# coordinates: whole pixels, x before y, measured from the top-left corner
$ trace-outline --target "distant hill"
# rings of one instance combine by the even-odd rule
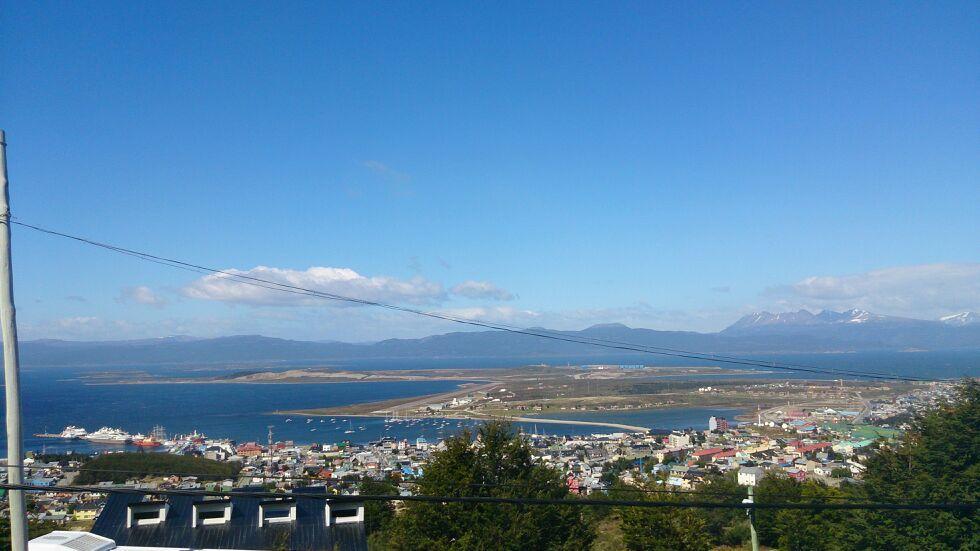
[[[373,343],[310,342],[249,335],[202,339],[185,336],[127,341],[80,342],[53,340],[21,342],[22,363],[26,366],[135,365],[187,363],[285,362],[401,358],[428,359],[461,358],[526,358],[556,356],[577,356],[585,358],[610,354],[608,349],[499,331],[452,332],[416,339],[391,339]],[[712,353],[814,353],[818,352],[980,349],[980,325],[972,312],[933,321],[883,316],[859,310],[841,312],[825,311],[815,314],[802,310],[797,312],[778,313],[760,312],[746,316],[719,333],[701,333],[685,331],[661,331],[610,324],[596,325],[580,331],[554,332],[562,335]]]

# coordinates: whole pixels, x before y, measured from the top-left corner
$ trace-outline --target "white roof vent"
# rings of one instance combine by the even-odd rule
[[[291,522],[296,521],[296,503],[294,498],[287,498],[285,499],[277,499],[262,501],[259,506],[259,526],[263,526],[267,524]]]
[[[228,499],[218,499],[216,500],[207,500],[194,502],[193,506],[192,527],[208,525],[224,524],[230,521],[232,510],[232,502]]]
[[[63,531],[55,531],[29,541],[28,546],[29,551],[107,551],[117,548],[113,540],[85,532]]]
[[[325,508],[326,517],[325,522],[327,526],[338,524],[364,522],[364,507],[362,503],[342,502],[327,502]]]
[[[167,513],[169,509],[169,504],[164,501],[143,501],[129,504],[127,508],[127,527],[162,524],[166,519]]]

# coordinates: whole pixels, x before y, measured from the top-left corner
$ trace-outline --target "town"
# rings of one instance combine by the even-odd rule
[[[734,473],[739,485],[752,486],[769,473],[801,481],[815,480],[831,486],[860,481],[867,458],[880,446],[893,444],[901,437],[906,422],[917,414],[953,398],[955,383],[925,383],[902,395],[868,402],[868,411],[860,412],[818,408],[771,409],[749,422],[714,416],[707,420],[707,430],[620,432],[574,436],[521,433],[533,450],[537,461],[562,472],[572,493],[587,496],[606,491],[616,480],[626,485],[655,480],[665,488],[694,492],[708,475]],[[410,496],[433,455],[445,449],[445,442],[384,438],[368,443],[297,444],[291,441],[240,442],[194,434],[174,439],[167,451],[145,453],[193,457],[230,466],[226,477],[177,469],[172,472],[144,472],[130,476],[106,468],[104,472],[91,466],[104,458],[123,454],[112,452],[89,456],[68,453],[52,456],[34,453],[24,461],[27,484],[41,488],[30,492],[30,519],[63,529],[87,530],[105,506],[105,494],[98,489],[114,487],[161,490],[202,490],[226,492],[247,487],[286,492],[305,487],[321,487],[330,494],[357,495],[362,480],[390,480],[402,496]],[[59,492],[59,486],[73,485],[80,479],[92,482],[90,492]]]

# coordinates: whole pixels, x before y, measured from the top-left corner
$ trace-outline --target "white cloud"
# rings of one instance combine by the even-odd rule
[[[858,308],[884,314],[929,319],[953,312],[980,309],[980,263],[945,263],[892,267],[856,274],[840,276],[810,276],[794,284],[772,287],[764,294],[776,300],[779,307],[785,308],[836,309]]]
[[[445,298],[445,292],[441,284],[418,277],[405,280],[382,276],[366,277],[349,268],[313,267],[303,270],[296,270],[259,266],[246,271],[231,269],[225,271],[231,273],[302,288],[369,301],[420,304],[432,304]],[[242,283],[233,278],[220,274],[211,274],[198,279],[183,288],[182,293],[189,298],[253,305],[270,305],[293,306],[334,304],[341,306],[349,306],[353,304],[344,302],[331,302],[299,294],[294,294]]]
[[[536,311],[503,306],[475,306],[473,307],[468,307],[445,309],[438,311],[438,313],[454,317],[468,320],[509,323],[518,323],[531,322],[536,320],[542,315]]]
[[[258,327],[255,322],[256,313],[242,311],[241,315],[199,316],[154,318],[150,319],[117,319],[94,316],[81,316],[34,320],[28,319],[18,323],[21,337],[25,340],[41,339],[92,340],[117,340],[159,338],[176,335],[186,335],[205,338],[241,334],[265,333],[270,326]]]
[[[103,319],[96,316],[74,316],[48,320],[38,323],[26,322],[21,324],[22,334],[26,340],[37,338],[52,338],[74,340],[100,340],[116,338],[127,338],[131,335],[130,331],[132,324],[125,321],[112,321]]]
[[[134,287],[127,287],[122,289],[120,294],[115,300],[120,303],[135,303],[159,308],[166,305],[166,300],[160,296],[147,286],[138,286]]]
[[[513,300],[516,296],[505,289],[501,288],[490,282],[485,282],[469,280],[452,287],[453,294],[472,299],[483,299],[503,301]]]

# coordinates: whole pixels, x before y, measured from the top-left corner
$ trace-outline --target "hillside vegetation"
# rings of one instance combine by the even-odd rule
[[[164,453],[119,453],[102,455],[85,463],[79,475],[75,480],[76,484],[92,484],[100,482],[124,483],[127,479],[140,478],[150,475],[166,474],[181,475],[195,475],[206,480],[218,480],[235,476],[241,468],[240,464],[223,462],[190,456],[183,456]]]

